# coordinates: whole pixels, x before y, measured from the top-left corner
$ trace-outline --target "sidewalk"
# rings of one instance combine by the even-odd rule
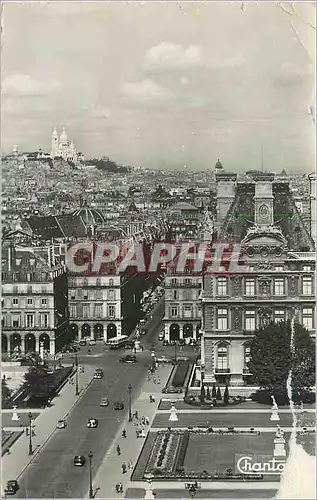
[[[2,458],[2,485],[5,486],[8,480],[18,478],[46,443],[56,429],[56,424],[59,419],[66,418],[78,401],[84,394],[93,379],[94,367],[85,366],[85,372],[79,375],[79,396],[75,396],[75,385],[66,384],[61,390],[59,394],[52,402],[52,406],[44,409],[36,419],[35,424],[35,431],[36,435],[32,438],[32,442],[34,451],[33,455],[28,455],[28,449],[29,439],[25,433],[14,443],[10,450],[10,454],[5,454]],[[18,414],[23,411],[16,410]],[[32,413],[32,409],[27,410]]]
[[[113,443],[103,461],[93,481],[94,492],[96,491],[95,498],[110,498],[123,497],[124,493],[120,495],[116,494],[115,485],[120,482],[123,484],[124,492],[129,488],[134,487],[134,483],[129,480],[146,438],[136,438],[136,431],[137,427],[135,419],[130,423],[126,418],[114,439]],[[144,430],[147,436],[157,410],[162,394],[162,389],[165,385],[171,373],[172,366],[161,366],[156,370],[155,377],[161,379],[161,384],[156,384],[151,380],[146,379],[142,387],[139,397],[132,406],[132,413],[138,412],[139,420],[143,416],[148,418],[150,422],[147,426],[140,425],[139,428]],[[127,466],[127,472],[123,474],[121,468],[123,461]],[[155,403],[149,403],[149,394],[152,394],[155,399]],[[120,445],[122,455],[118,456],[116,450],[117,445]],[[129,471],[128,466],[129,460],[132,460],[133,468]],[[127,438],[122,438],[122,431],[125,429]],[[88,498],[88,491],[85,497]]]

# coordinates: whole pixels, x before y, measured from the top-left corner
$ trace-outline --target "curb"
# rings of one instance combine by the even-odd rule
[[[52,436],[56,430],[56,426],[52,431],[40,445],[35,449],[35,453],[33,453],[31,460],[24,466],[21,472],[17,475],[16,479],[19,479],[21,476],[33,461]],[[88,389],[94,379],[92,378],[88,383],[86,387],[81,392],[78,397],[70,408],[64,416],[65,419],[77,404]]]

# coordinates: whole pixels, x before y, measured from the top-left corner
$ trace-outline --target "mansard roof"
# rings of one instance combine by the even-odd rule
[[[284,182],[275,182],[272,187],[273,197],[274,225],[267,233],[267,237],[271,237],[279,239],[285,238],[288,250],[301,251],[314,251],[315,247],[314,242],[303,221],[301,214],[298,210],[288,184]],[[251,228],[255,226],[255,220],[254,216],[255,206],[254,204],[255,184],[252,182],[237,183],[235,198],[229,209],[220,234],[220,239],[236,243],[241,243],[246,237]]]

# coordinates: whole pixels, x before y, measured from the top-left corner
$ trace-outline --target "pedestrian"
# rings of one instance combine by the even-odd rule
[[[88,355],[92,354],[91,353],[91,349],[89,347],[88,351]]]
[[[120,493],[120,485],[118,482],[115,487],[117,493]]]
[[[157,379],[157,384],[161,384],[161,380],[159,376]]]
[[[149,368],[148,373],[148,379],[150,382],[151,378],[151,372]]]
[[[123,430],[122,433],[122,437],[124,438],[128,437],[126,435],[126,430]]]
[[[26,435],[28,438],[29,434],[29,429],[27,426],[25,430],[26,431]]]
[[[136,437],[139,438],[140,436],[140,430],[138,429],[136,429]]]
[[[117,445],[116,452],[117,450],[117,454],[118,456],[121,455],[121,449],[119,445]]]
[[[129,460],[128,465],[128,466],[130,470],[133,469],[133,464],[131,460]]]
[[[153,376],[153,381],[155,385],[157,382],[156,378],[157,377]]]
[[[123,491],[123,484],[121,483],[119,483],[119,492],[122,493],[123,493],[124,489]]]
[[[122,472],[123,474],[126,473],[127,467],[125,463],[122,463]]]
[[[145,420],[144,415],[141,420],[141,424],[144,425],[145,425]]]
[[[150,423],[149,419],[147,416],[145,420],[146,420],[146,425],[149,425]]]
[[[138,411],[136,410],[134,414],[135,419],[138,420]]]

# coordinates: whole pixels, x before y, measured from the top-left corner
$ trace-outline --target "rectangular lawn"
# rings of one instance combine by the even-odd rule
[[[259,436],[245,435],[229,436],[192,434],[190,437],[187,452],[185,457],[184,466],[186,472],[197,471],[219,472],[224,473],[229,468],[235,469],[235,454],[255,454],[273,455],[274,445],[273,441],[275,437],[273,433],[267,433]],[[286,451],[288,455],[288,442],[290,434],[285,434],[286,446]],[[265,476],[269,478],[274,478],[274,476]]]

